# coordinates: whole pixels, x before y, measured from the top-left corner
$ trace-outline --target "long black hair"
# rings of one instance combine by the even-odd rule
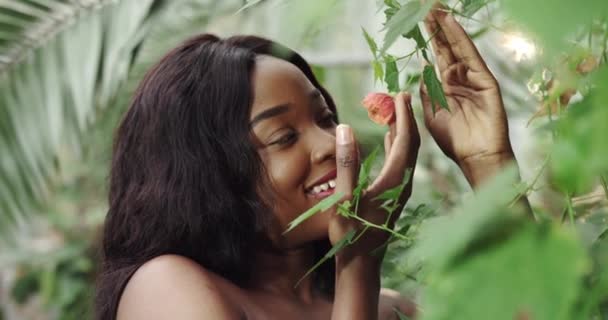
[[[257,55],[266,54],[288,61],[298,67],[323,95],[331,110],[336,114],[336,107],[330,95],[317,81],[309,65],[300,55],[285,47],[266,39],[253,36],[238,36],[222,39],[210,34],[202,34],[186,41],[168,53],[146,75],[135,93],[132,101],[115,134],[109,184],[109,209],[104,225],[101,249],[101,267],[97,280],[95,311],[96,319],[115,319],[120,296],[129,278],[146,261],[163,254],[183,255],[240,286],[246,286],[251,276],[251,261],[255,242],[266,227],[271,211],[269,204],[262,201],[259,184],[266,179],[263,165],[251,141],[249,118],[253,100],[252,73]],[[315,286],[329,296],[333,295],[334,284],[333,263],[328,263],[315,274]],[[328,247],[328,240],[316,244],[320,257]]]

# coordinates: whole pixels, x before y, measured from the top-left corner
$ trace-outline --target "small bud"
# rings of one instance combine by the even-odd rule
[[[387,94],[381,93],[369,93],[362,101],[363,106],[367,109],[369,118],[376,123],[382,125],[386,125],[391,123],[395,121],[395,105],[393,97]]]

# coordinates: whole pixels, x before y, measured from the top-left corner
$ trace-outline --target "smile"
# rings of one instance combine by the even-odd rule
[[[319,184],[312,187],[307,193],[309,195],[316,198],[323,198],[330,195],[334,193],[334,190],[336,185],[336,181],[333,179],[330,180]]]

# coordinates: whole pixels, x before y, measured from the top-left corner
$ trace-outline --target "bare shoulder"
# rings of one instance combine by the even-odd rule
[[[117,315],[117,320],[135,320],[139,319],[156,320],[173,319],[177,320],[196,319],[245,319],[244,312],[230,297],[223,284],[220,277],[211,273],[195,262],[185,257],[177,255],[163,255],[150,260],[140,267],[134,274],[127,284],[120,300]]]
[[[414,302],[408,299],[403,297],[398,291],[392,289],[386,288],[381,288],[380,292],[379,303],[379,320],[400,320],[394,310],[396,308],[402,313],[411,318],[415,316],[416,310],[416,306]]]

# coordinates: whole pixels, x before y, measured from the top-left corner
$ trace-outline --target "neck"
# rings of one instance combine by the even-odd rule
[[[305,303],[311,303],[317,295],[313,284],[312,275],[302,278],[307,271],[316,263],[314,246],[312,243],[305,246],[292,249],[278,249],[260,248],[256,251],[253,268],[252,279],[250,285],[251,289],[292,298],[299,300]]]

